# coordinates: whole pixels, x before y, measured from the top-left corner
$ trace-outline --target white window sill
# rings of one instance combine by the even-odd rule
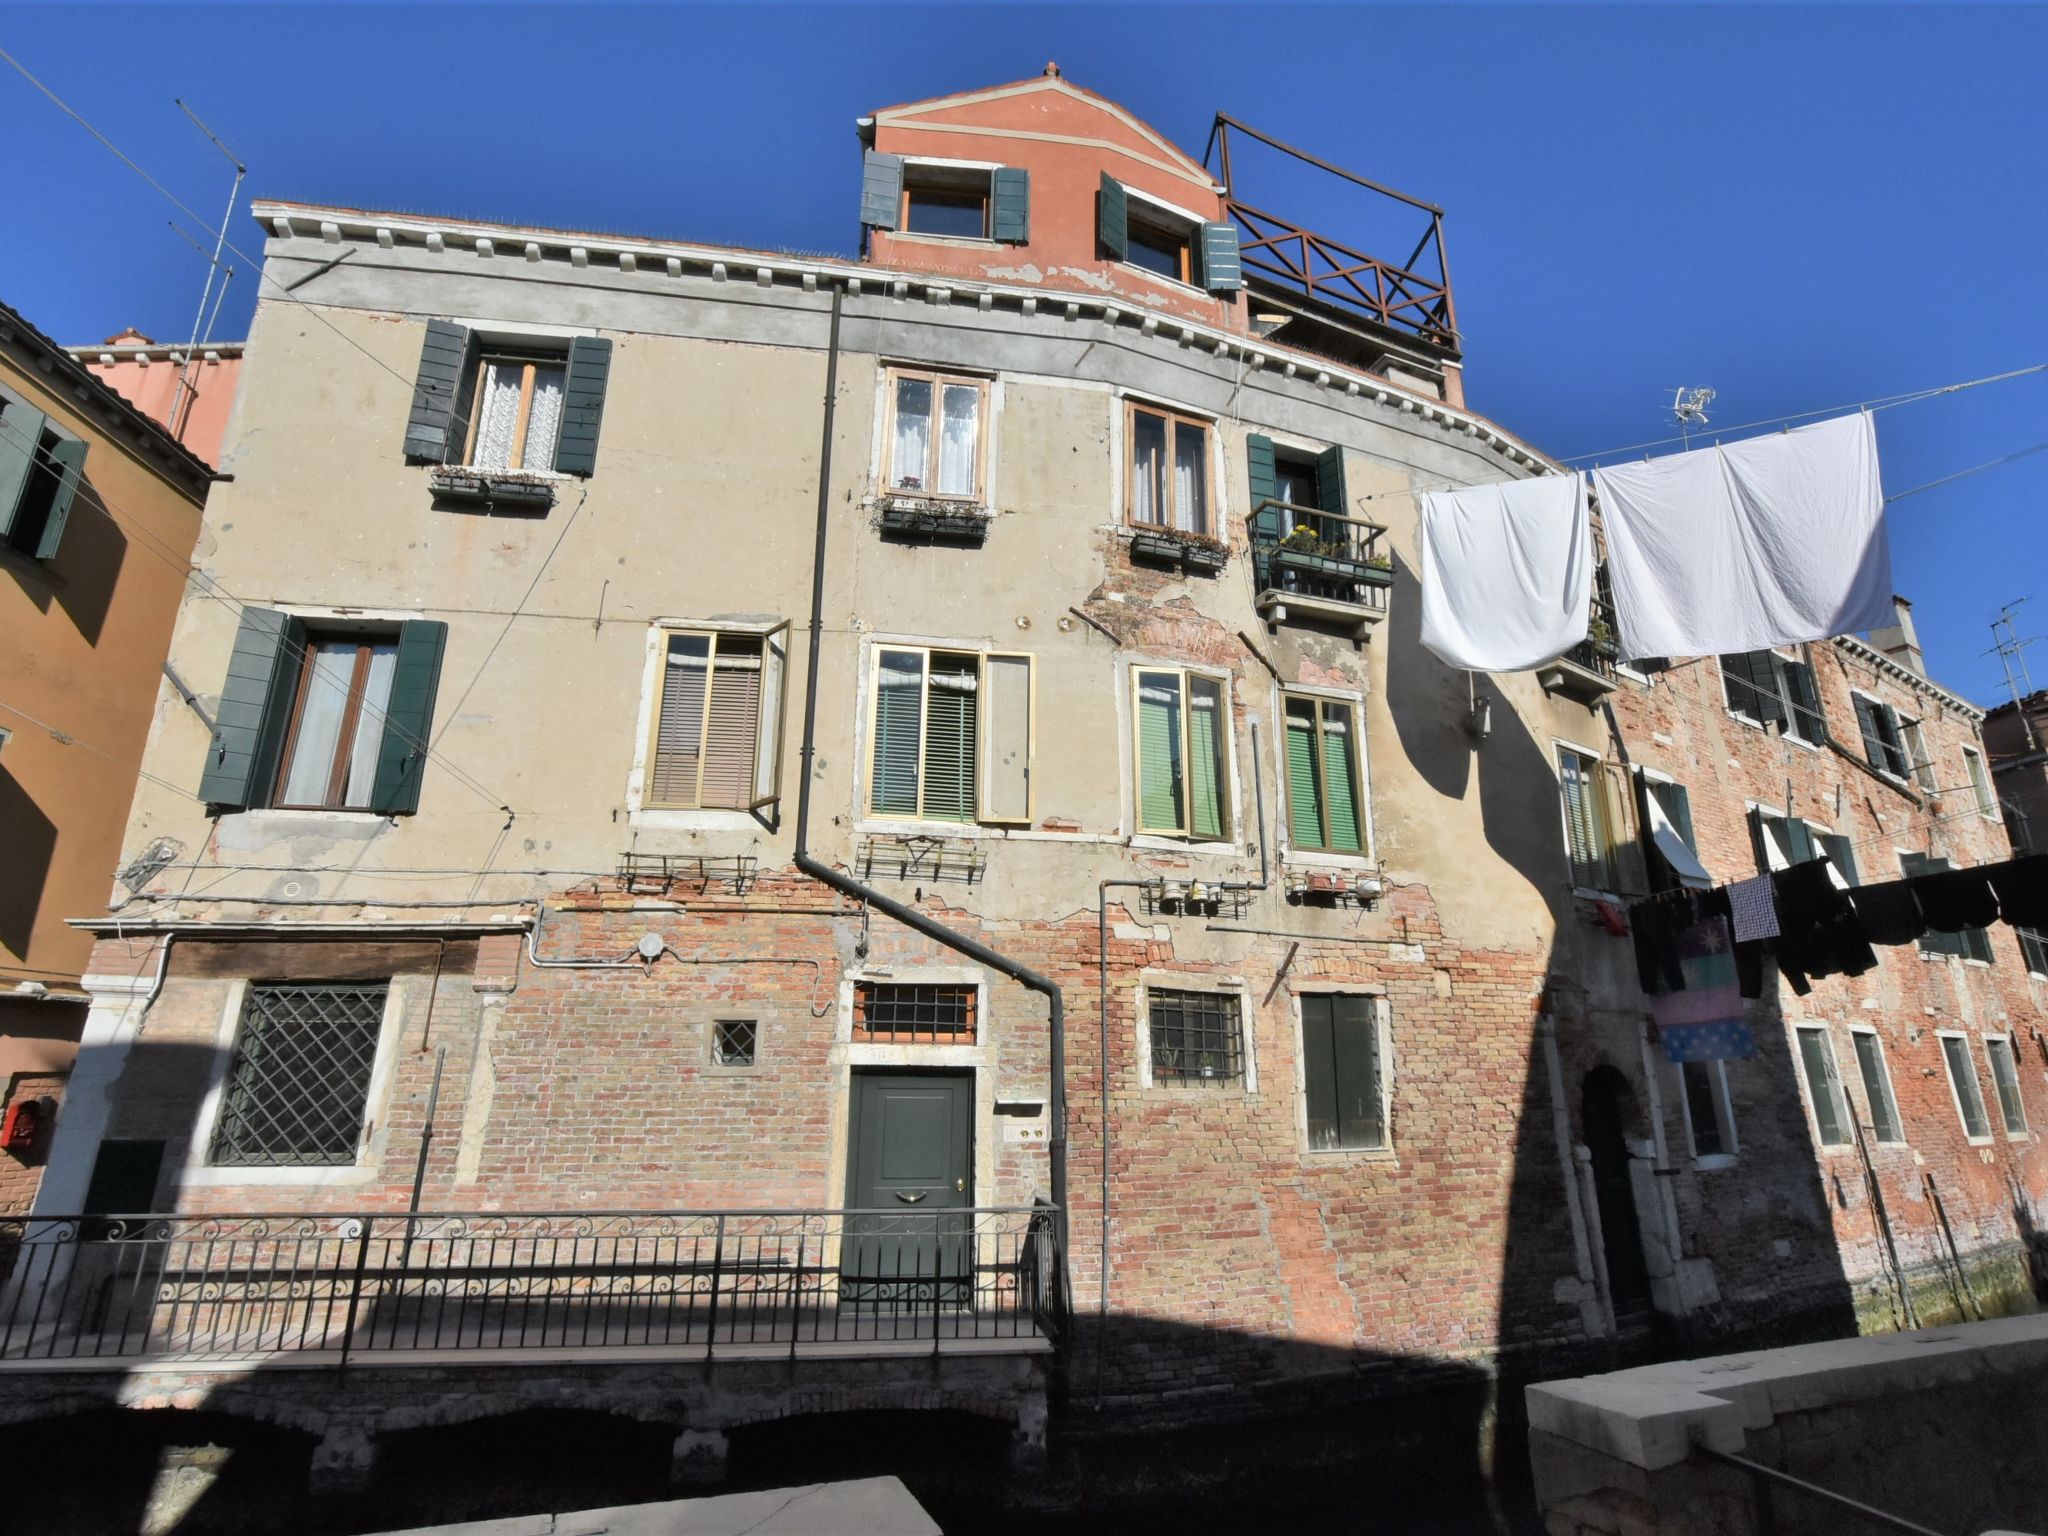
[[[180,1188],[256,1186],[336,1187],[370,1183],[376,1178],[376,1169],[360,1165],[302,1167],[296,1166],[250,1167],[209,1166],[186,1169],[179,1179]]]
[[[1903,1139],[1890,1140],[1877,1138],[1873,1138],[1875,1145],[1880,1148],[1898,1150],[1904,1150],[1910,1148],[1910,1143]]]
[[[1006,825],[972,822],[933,821],[911,819],[878,818],[873,816],[856,821],[853,829],[856,835],[986,839],[1002,837],[1008,829]]]
[[[1987,1147],[1995,1145],[1996,1138],[1990,1135],[1974,1136],[1966,1134],[1966,1143],[1972,1146]]]
[[[537,483],[561,484],[578,478],[554,469],[510,468],[493,468],[469,464],[446,463],[426,466],[432,470],[508,480],[522,480]]]
[[[1589,901],[1610,903],[1626,910],[1627,899],[1613,892],[1591,888],[1572,886],[1571,895],[1576,898]]]
[[[1145,832],[1130,835],[1125,841],[1127,846],[1135,850],[1183,853],[1208,853],[1220,856],[1239,855],[1242,851],[1235,841],[1188,838],[1171,834]]]
[[[1828,1156],[1847,1156],[1853,1149],[1853,1143],[1846,1141],[1832,1143],[1818,1140],[1817,1136],[1818,1147],[1821,1153]]]
[[[629,809],[629,825],[650,830],[708,831],[744,831],[758,834],[762,829],[758,816],[774,814],[776,802],[770,802],[757,812],[722,809],[673,808],[662,807]]]
[[[1965,966],[1986,970],[1991,968],[1992,962],[1977,959],[1972,957],[1965,956],[1960,958]]]
[[[1305,868],[1369,870],[1375,866],[1369,853],[1330,852],[1322,850],[1282,848],[1280,860],[1283,869],[1297,866]]]
[[[1360,1161],[1398,1165],[1398,1157],[1395,1149],[1388,1147],[1364,1148],[1323,1148],[1303,1147],[1300,1154],[1306,1159]]]
[[[1717,1153],[1716,1154],[1696,1155],[1693,1160],[1693,1167],[1695,1172],[1710,1172],[1726,1170],[1738,1166],[1739,1154]]]
[[[990,236],[975,237],[903,230],[883,231],[891,239],[915,243],[976,249],[999,248],[1010,243],[997,240]]]

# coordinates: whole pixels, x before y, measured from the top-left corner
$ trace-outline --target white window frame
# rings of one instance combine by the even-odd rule
[[[1928,791],[1936,790],[1938,786],[1933,756],[1927,746],[1923,718],[1906,716],[1893,710],[1898,723],[1901,744],[1906,751],[1911,782]]]
[[[1703,1154],[1699,1152],[1689,1096],[1684,1082],[1684,1063],[1672,1063],[1677,1097],[1680,1105],[1687,1143],[1695,1168],[1707,1171],[1735,1166],[1739,1159],[1740,1144],[1726,1072],[1726,1061],[1716,1058],[1693,1064],[1710,1069],[1709,1084],[1719,1132],[1725,1145],[1724,1152]]]
[[[1691,812],[1689,786],[1671,773],[1656,769],[1638,766],[1635,770],[1644,783],[1646,800],[1654,801],[1654,796],[1649,791],[1649,786],[1660,784],[1675,788],[1686,796],[1688,820]],[[1707,872],[1706,887],[1701,887],[1700,878],[1679,874],[1679,885],[1684,888],[1712,888],[1711,872]],[[1687,844],[1677,825],[1673,822],[1673,829],[1704,872],[1705,865],[1698,848],[1695,844]],[[1654,834],[1645,826],[1646,841],[1654,845]],[[1696,844],[1699,830],[1695,824],[1692,830]],[[1660,804],[1657,810],[1669,819]]]
[[[2025,1141],[2031,1139],[2019,1069],[2019,1059],[2013,1035],[2009,1032],[1984,1034],[1980,1039],[1986,1066],[2000,1109],[1999,1117],[2005,1138],[2010,1141]],[[1994,1042],[2003,1045],[2011,1074],[2012,1092],[2020,1110],[2020,1124],[2016,1130],[2008,1118],[1994,1057],[1991,1048]]]
[[[1857,1133],[1854,1114],[1839,1067],[1839,1057],[1833,1045],[1832,1030],[1824,1023],[1809,1020],[1792,1022],[1794,1054],[1799,1067],[1799,1076],[1816,1148],[1825,1155],[1848,1152],[1855,1146]],[[1834,1143],[1824,1139],[1811,1082],[1798,1036],[1808,1032],[1818,1034],[1824,1047],[1838,1122],[1847,1132],[1844,1140]]]
[[[378,1135],[384,1128],[384,1111],[412,984],[420,978],[399,974],[386,979],[387,994],[364,1102],[363,1121],[353,1163],[321,1166],[214,1165],[209,1160],[224,1108],[227,1078],[252,978],[237,978],[229,985],[217,1028],[215,1060],[208,1088],[195,1119],[179,1184],[180,1189],[235,1186],[346,1186],[370,1183],[380,1176],[381,1148]]]
[[[1779,843],[1769,824],[1769,820],[1798,821],[1806,828],[1810,839],[1827,863],[1831,882],[1837,890],[1851,889],[1849,881],[1824,845],[1826,839],[1834,835],[1831,826],[1816,822],[1802,816],[1789,816],[1779,807],[1760,802],[1746,801],[1744,810],[1758,812],[1765,821],[1762,831],[1768,868],[1764,873],[1774,873],[1791,867],[1790,850]]]
[[[1039,765],[1038,696],[1039,652],[994,646],[984,641],[874,635],[864,641],[855,746],[858,755],[855,777],[856,831],[895,835],[910,831],[948,837],[999,835],[1008,830],[1028,830],[1037,816]],[[881,813],[872,810],[873,756],[877,736],[876,715],[879,705],[879,656],[883,650],[923,652],[928,689],[931,652],[976,656],[980,659],[978,700],[986,701],[988,663],[991,658],[1028,659],[1030,669],[1029,752],[1027,767],[1027,812],[1022,818],[1000,818],[983,814],[982,790],[986,782],[988,739],[979,707],[976,718],[976,817],[972,821],[957,822]],[[919,783],[922,796],[924,738],[921,730]]]
[[[1296,1126],[1298,1145],[1303,1155],[1317,1159],[1339,1158],[1393,1161],[1396,1157],[1394,1098],[1396,1073],[1391,1022],[1391,1001],[1382,990],[1345,984],[1306,984],[1289,988],[1289,1017],[1295,1060]],[[1302,997],[1342,995],[1363,996],[1372,999],[1382,1131],[1381,1145],[1368,1148],[1317,1148],[1310,1144],[1307,1111],[1308,1084],[1303,1032]]]
[[[1255,1096],[1258,1091],[1254,1012],[1249,981],[1244,977],[1189,974],[1149,968],[1141,972],[1133,986],[1133,1020],[1137,1037],[1136,1050],[1141,1088],[1172,1096],[1176,1102],[1207,1102],[1210,1097],[1225,1101],[1233,1095]],[[1242,1070],[1238,1083],[1218,1089],[1194,1088],[1175,1080],[1154,1081],[1150,1021],[1150,1004],[1153,991],[1201,993],[1237,996]]]
[[[1620,899],[1612,888],[1621,884],[1616,866],[1614,829],[1608,825],[1604,755],[1569,739],[1553,737],[1552,763],[1560,828],[1573,895],[1615,902]],[[1592,779],[1600,825],[1599,830],[1605,876],[1610,883],[1608,887],[1585,886],[1578,883],[1571,867],[1573,862],[1570,821],[1563,802],[1563,766],[1557,755],[1558,749],[1568,750],[1592,761],[1595,769]]]
[[[1186,292],[1207,297],[1207,293],[1193,278],[1200,255],[1201,231],[1206,221],[1199,214],[1121,181],[1126,200],[1127,225],[1132,204],[1143,204],[1142,222],[1164,227],[1184,226],[1189,248],[1189,277],[1185,279],[1165,275],[1126,258],[1117,261],[1115,265],[1141,275],[1144,280],[1165,282]]]
[[[1228,670],[1178,661],[1125,654],[1119,657],[1119,685],[1122,691],[1120,735],[1127,748],[1122,793],[1126,842],[1133,847],[1182,852],[1195,851],[1233,852],[1244,846],[1245,825],[1242,813],[1235,720],[1237,682]],[[1138,731],[1139,675],[1141,671],[1169,671],[1221,683],[1225,732],[1224,783],[1219,789],[1231,824],[1224,838],[1202,839],[1183,833],[1143,829],[1139,775],[1141,768],[1141,744]],[[1183,694],[1184,732],[1191,721],[1192,708]]]
[[[1935,1032],[1938,1050],[1942,1058],[1944,1074],[1951,1089],[1951,1098],[1967,1143],[1978,1146],[1988,1146],[1995,1143],[1996,1137],[1991,1133],[1989,1111],[1981,1092],[1981,1085],[1974,1077],[1976,1053],[1970,1049],[1969,1037],[1964,1031],[1943,1030]],[[1946,1046],[1938,1043],[1952,1039],[1961,1042],[1963,1060],[1970,1065],[1977,1104],[1985,1129],[1982,1135],[1970,1132],[1954,1065]]]
[[[1967,782],[1972,792],[1979,815],[1984,819],[1994,821],[2000,819],[1997,798],[1990,779],[1987,762],[1983,753],[1968,745],[1962,745],[1961,750],[1964,761]]]
[[[1371,778],[1366,736],[1367,694],[1361,691],[1275,682],[1271,688],[1271,707],[1279,728],[1273,732],[1272,766],[1280,792],[1282,810],[1279,843],[1282,859],[1291,864],[1352,868],[1372,867],[1376,861],[1376,844],[1371,805]],[[1285,701],[1290,696],[1340,703],[1352,707],[1355,724],[1358,809],[1361,825],[1362,850],[1357,853],[1301,848],[1293,845],[1288,788],[1285,730]]]
[[[1900,1147],[1909,1145],[1904,1120],[1890,1069],[1888,1052],[1881,1033],[1873,1026],[1852,1023],[1849,1027],[1852,1050],[1859,1068],[1859,1082],[1863,1089],[1871,1124],[1872,1138],[1879,1146]],[[1886,1097],[1897,1134],[1893,1139],[1880,1135],[1870,1096],[1870,1086],[1862,1071],[1862,1059],[1855,1049],[1857,1037],[1868,1037],[1875,1045],[1879,1069],[1883,1076]]]
[[[667,616],[650,621],[645,645],[634,751],[624,797],[630,826],[684,830],[759,829],[761,809],[683,808],[648,804],[669,635],[680,633],[730,634],[762,637],[765,651],[769,639],[779,631],[794,632],[791,619],[766,616],[727,620],[705,620]],[[776,797],[762,806],[781,804],[788,729],[787,706],[790,677],[790,659],[785,641],[780,685],[775,705],[777,761],[775,777]],[[767,699],[762,706],[766,719]]]

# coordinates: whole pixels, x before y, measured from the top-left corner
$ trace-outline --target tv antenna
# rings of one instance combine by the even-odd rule
[[[226,212],[218,232],[189,342],[182,362],[166,424],[174,435],[182,438],[183,416],[197,392],[190,377],[202,339],[210,339],[213,321],[208,316],[208,304],[211,299],[215,319],[234,271],[230,266],[223,277],[222,259],[227,233],[246,173],[246,167],[183,100],[174,98],[174,104],[236,169]],[[220,278],[219,293],[215,293],[215,278]]]
[[[2040,751],[2040,744],[2024,701],[2033,691],[2023,652],[2027,647],[2039,641],[2041,637],[2018,638],[2015,619],[2016,611],[2027,599],[2022,598],[2007,603],[1991,625],[1997,643],[1982,655],[1999,655],[2030,751]]]
[[[1689,432],[1694,425],[1705,426],[1710,422],[1706,410],[1716,397],[1716,389],[1704,386],[1691,388],[1680,386],[1675,389],[1671,408],[1674,419],[1679,426],[1689,449]]]

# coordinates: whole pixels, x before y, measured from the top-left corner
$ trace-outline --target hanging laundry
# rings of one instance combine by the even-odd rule
[[[1588,637],[1595,561],[1583,476],[1571,473],[1428,494],[1422,498],[1420,542],[1421,644],[1452,666],[1482,672],[1521,672],[1551,661]]]
[[[1675,1062],[1755,1056],[1757,1046],[1744,1014],[1732,941],[1726,921],[1717,917],[1695,922],[1676,937],[1685,980],[1685,989],[1651,998],[1651,1010],[1666,1059]]]
[[[1998,918],[2000,907],[1986,867],[1976,866],[1962,869],[1943,868],[1938,872],[1913,877],[1910,882],[1929,929],[1941,933],[1957,933],[1969,929],[1986,927]]]
[[[2008,924],[2040,931],[2048,929],[2048,854],[2036,854],[2017,858],[1989,869],[1988,875],[1999,903],[2000,916]]]
[[[1727,886],[1733,937],[1738,944],[1777,937],[1781,931],[1769,875],[1759,875]]]
[[[1811,992],[1810,980],[1838,974],[1861,975],[1878,963],[1843,890],[1833,883],[1831,864],[1826,858],[1816,858],[1773,873],[1772,880],[1781,933],[1775,947],[1779,969],[1798,996]]]
[[[1623,658],[1754,652],[1895,623],[1892,577],[1873,421],[1865,412],[1778,434],[1592,472],[1605,529]]]
[[[1903,879],[1880,884],[1849,888],[1847,895],[1865,938],[1872,945],[1896,946],[1914,942],[1927,931],[1927,923],[1910,880]]]
[[[1689,902],[1680,904],[1663,897],[1632,904],[1627,913],[1641,988],[1648,997],[1683,989],[1686,984],[1676,936],[1696,920]]]

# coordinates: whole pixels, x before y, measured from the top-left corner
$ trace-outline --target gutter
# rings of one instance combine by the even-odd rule
[[[835,283],[832,293],[822,426],[807,665],[794,859],[799,870],[833,889],[869,905],[903,925],[1046,997],[1049,1004],[1050,1181],[1060,1250],[1060,1288],[1066,1290],[1068,1215],[1067,1123],[1064,1000],[1059,987],[1046,976],[813,857],[808,847],[823,625],[822,618],[830,510],[830,481],[844,289]]]

